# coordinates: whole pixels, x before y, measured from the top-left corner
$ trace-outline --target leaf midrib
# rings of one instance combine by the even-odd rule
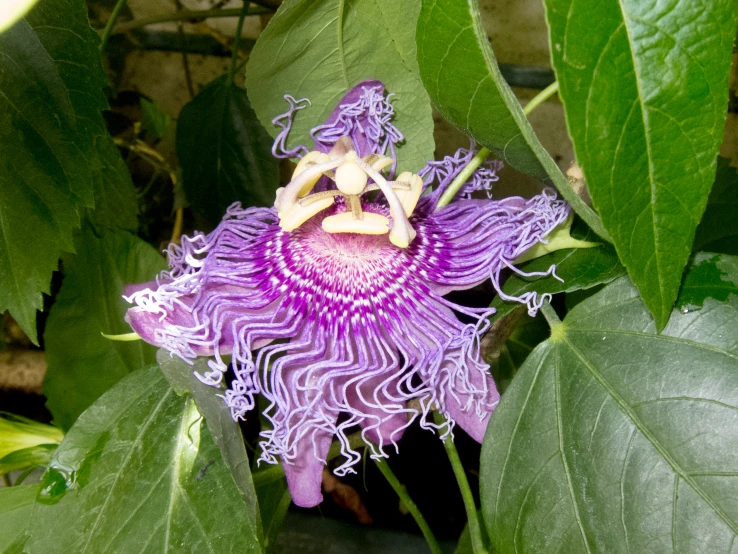
[[[649,132],[648,117],[642,87],[639,66],[632,46],[633,42],[622,0],[617,1],[621,14],[628,45],[628,50],[632,61],[634,78],[638,96],[638,102],[641,113],[648,163],[648,173],[650,189],[650,203],[648,208],[651,214],[654,248],[653,252],[656,268],[656,273],[659,277],[659,284],[658,289],[660,302],[658,320],[663,319],[665,289],[662,284],[664,279],[660,265],[659,246],[659,226],[655,209],[657,197],[657,188],[653,173],[651,137]],[[612,182],[610,186],[617,186]]]

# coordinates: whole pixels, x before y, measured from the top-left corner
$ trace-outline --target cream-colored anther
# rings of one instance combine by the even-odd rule
[[[297,228],[316,214],[334,204],[334,197],[329,197],[313,202],[306,206],[297,203],[284,213],[280,215],[280,226],[283,231],[291,231]]]
[[[391,165],[394,161],[392,158],[378,154],[371,154],[363,158],[365,162],[371,166],[374,170],[380,171],[385,168]]]
[[[391,243],[400,248],[407,248],[412,241],[416,236],[416,232],[410,225],[406,226],[402,225],[398,226],[393,224],[393,226],[390,232],[389,237]]]
[[[323,174],[324,172],[332,170],[343,163],[341,158],[309,166],[292,180],[277,196],[274,205],[276,207],[281,218],[285,214],[297,203],[298,197],[298,193],[303,190],[307,182]]]
[[[363,219],[359,220],[355,219],[350,211],[338,214],[334,215],[325,218],[322,223],[322,229],[329,233],[353,233],[379,235],[388,233],[389,229],[389,219],[379,214],[366,212],[363,213]]]
[[[361,193],[366,186],[368,178],[366,172],[359,167],[356,163],[349,161],[336,168],[335,177],[336,187],[343,193],[347,195],[357,195]]]
[[[423,188],[423,181],[419,176],[410,172],[402,172],[396,179],[397,182],[403,183],[407,183],[411,186],[409,190],[394,189],[399,199],[403,206],[405,213],[408,217],[411,216],[417,204]]]
[[[307,169],[309,165],[328,162],[330,159],[326,153],[316,151],[312,151],[304,155],[297,165],[292,176],[292,181],[300,174]],[[305,182],[301,190],[297,191],[297,196],[301,198],[307,195],[315,185],[321,176],[320,173]]]
[[[359,160],[355,163],[362,169],[375,181],[384,195],[389,205],[390,213],[393,223],[389,238],[392,243],[401,248],[407,248],[416,235],[415,231],[410,224],[402,204],[399,199],[395,190],[393,190],[385,178],[377,171],[363,161],[363,160]]]

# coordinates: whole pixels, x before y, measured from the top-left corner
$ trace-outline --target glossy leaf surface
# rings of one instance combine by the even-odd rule
[[[661,336],[657,334],[654,322],[630,281],[625,276],[575,307],[562,323],[553,327],[553,337],[539,346],[521,368],[492,417],[483,445],[481,473],[483,512],[494,547],[500,552],[729,552],[738,531],[738,457],[738,325],[738,297],[732,295],[726,304],[707,298],[702,309],[685,314],[675,310]]]
[[[226,465],[230,471],[248,509],[251,519],[257,523],[258,531],[261,537],[258,501],[251,475],[249,461],[242,433],[237,422],[232,419],[230,410],[218,394],[222,391],[204,384],[195,377],[194,372],[203,374],[209,371],[206,359],[200,359],[192,366],[160,349],[156,356],[159,366],[170,385],[177,393],[187,392],[192,395],[200,412],[206,420],[210,433],[221,454]]]
[[[27,485],[23,486],[7,487],[0,489],[0,550],[3,554],[20,553],[26,540],[26,529],[31,518],[34,501],[39,490],[39,485]]]
[[[244,207],[255,206],[271,206],[274,202],[276,189],[279,185],[278,161],[271,156],[272,141],[257,119],[250,105],[245,91],[227,80],[227,76],[222,76],[211,83],[181,110],[177,126],[177,153],[182,171],[182,185],[192,210],[203,218],[212,228],[219,223],[229,205],[238,200]]]
[[[43,480],[39,501],[35,505],[33,517],[46,523],[32,533],[26,546],[29,554],[65,551],[83,553],[180,551],[185,544],[187,551],[219,553],[260,552],[256,525],[191,397],[177,395],[169,386],[158,368],[154,366],[131,374],[103,396],[80,417],[59,447]]]
[[[726,117],[728,77],[735,31],[735,6],[732,0],[651,3],[634,0],[545,0],[553,61],[577,158],[584,171],[593,202],[613,240],[619,256],[660,328],[668,321],[696,230],[715,176],[716,159]]]
[[[25,18],[0,35],[0,112],[2,119],[0,126],[0,258],[0,311],[8,309],[32,340],[36,339],[35,312],[42,307],[42,292],[48,292],[52,271],[56,269],[61,252],[73,250],[72,231],[79,224],[82,208],[93,206],[93,192],[102,185],[102,174],[112,167],[120,171],[122,162],[106,131],[100,112],[108,107],[102,91],[106,84],[98,49],[99,38],[88,24],[86,3],[81,0],[48,0],[35,7]],[[109,171],[104,178],[112,180],[111,187],[130,187],[130,177]]]
[[[55,423],[65,429],[69,428],[79,415],[99,397],[123,377],[154,362],[156,349],[143,341],[121,342],[104,338],[101,333],[112,335],[130,333],[131,329],[123,318],[130,305],[121,297],[126,284],[150,281],[166,266],[162,256],[148,244],[124,231],[107,231],[98,236],[86,225],[76,240],[77,254],[67,256],[64,261],[64,276],[61,289],[50,313],[45,334],[46,355],[48,366],[44,389]]]
[[[398,148],[399,170],[418,171],[433,155],[434,147],[432,114],[428,96],[419,78],[416,58],[415,31],[419,8],[418,0],[403,1],[379,0],[372,2],[345,2],[341,0],[286,0],[281,6],[257,42],[247,66],[246,83],[250,100],[264,127],[272,134],[276,131],[270,120],[287,111],[288,105],[282,97],[287,93],[298,99],[307,97],[312,105],[298,113],[290,136],[289,145],[304,144],[311,148],[310,129],[324,122],[347,91],[364,79],[379,79],[385,83],[387,92],[394,94],[395,117],[393,122],[405,136],[406,142]]]

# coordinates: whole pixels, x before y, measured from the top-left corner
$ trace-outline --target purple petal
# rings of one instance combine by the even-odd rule
[[[362,380],[359,386],[347,388],[346,395],[348,404],[354,412],[361,413],[363,417],[359,423],[369,441],[381,447],[391,444],[395,444],[402,436],[408,424],[407,410],[404,405],[390,398],[386,392],[386,388],[397,388],[396,379],[382,376]]]
[[[467,356],[463,366],[463,370],[454,372],[454,377],[448,380],[444,387],[445,409],[449,416],[477,442],[482,442],[492,412],[499,402],[500,396],[487,365],[475,356]]]
[[[347,92],[324,124],[316,127],[310,132],[315,142],[314,149],[327,153],[340,138],[347,135],[352,139],[355,149],[360,156],[376,153],[384,154],[388,152],[394,157],[394,145],[404,139],[403,135],[392,123],[394,109],[384,93],[384,84],[378,80],[364,80]]]
[[[326,464],[325,460],[329,451],[332,439],[332,433],[317,429],[310,435],[305,435],[297,441],[294,459],[283,464],[287,484],[294,503],[298,506],[308,508],[316,506],[322,502],[323,496],[321,492],[322,472]]]

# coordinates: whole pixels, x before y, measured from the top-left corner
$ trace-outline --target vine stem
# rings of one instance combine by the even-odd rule
[[[474,554],[488,554],[482,536],[481,527],[475,500],[467,479],[466,474],[451,436],[442,442],[456,478],[463,500],[467,517],[471,540]],[[433,414],[435,423],[440,426],[448,425],[448,423],[444,416],[435,410]]]
[[[549,326],[553,327],[562,323],[555,311],[549,302],[544,302],[540,309]]]
[[[559,91],[559,85],[558,81],[555,81],[540,92],[523,107],[523,113],[527,116],[541,104]]]
[[[417,506],[409,495],[406,488],[397,478],[391,470],[386,459],[375,459],[374,462],[382,474],[401,500],[403,504],[411,514],[421,531],[432,553],[433,554],[442,554],[442,551],[428,524]]]
[[[227,9],[197,10],[183,10],[178,12],[138,19],[121,24],[114,27],[111,34],[120,34],[153,24],[180,21],[199,20],[212,18],[231,17],[239,17],[245,8],[229,8]],[[256,7],[258,8],[248,9],[248,3],[243,4],[248,10],[248,15],[258,15],[274,13],[267,9]]]
[[[101,35],[101,41],[99,47],[100,52],[103,52],[110,36],[113,30],[113,27],[122,9],[125,5],[127,0],[117,0],[112,12],[105,26]]]
[[[249,2],[245,1],[240,11],[233,44],[232,49],[231,63],[226,84],[226,87],[230,87],[235,76],[238,63],[238,58],[239,48],[244,21],[246,16],[249,12]]]
[[[462,170],[452,182],[440,198],[435,209],[439,209],[450,203],[464,184],[490,153],[489,149],[483,147]],[[558,91],[558,82],[557,80],[535,96],[523,109],[525,116],[529,115],[532,111]]]

